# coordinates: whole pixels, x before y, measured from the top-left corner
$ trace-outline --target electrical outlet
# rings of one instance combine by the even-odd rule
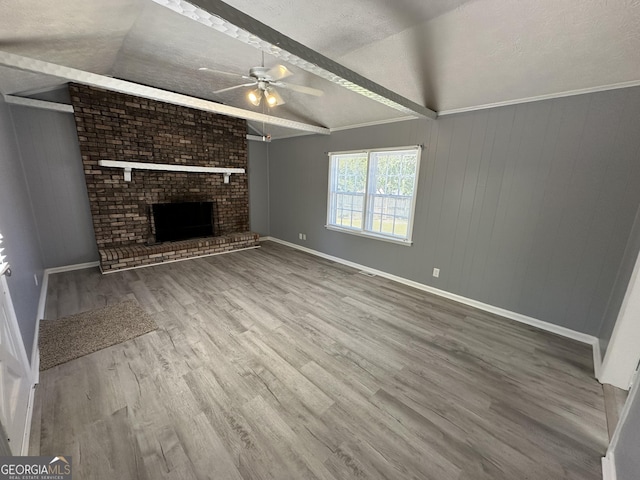
[[[434,277],[438,278],[440,273],[440,269],[438,268],[434,268],[433,271],[433,277]]]
[[[301,233],[299,233],[299,239],[302,240],[303,238],[303,234]]]
[[[302,235],[302,239],[306,241],[306,234],[303,233]]]
[[[35,285],[38,286],[38,279],[37,274],[34,274],[34,277]]]

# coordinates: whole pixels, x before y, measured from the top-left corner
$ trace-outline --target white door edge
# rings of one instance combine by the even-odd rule
[[[11,373],[13,380],[14,395],[11,395],[11,401],[16,403],[9,406],[5,395],[6,383],[9,379],[8,363],[0,365],[3,374],[2,381],[2,394],[0,398],[2,411],[9,409],[14,412],[13,417],[6,420],[5,428],[10,436],[10,448],[14,455],[20,455],[25,449],[25,437],[29,428],[29,411],[33,387],[31,370],[11,299],[7,281],[5,275],[0,275],[0,307],[5,313],[1,316],[6,318],[6,333],[11,338],[5,338],[1,346],[3,358],[6,362],[9,357],[4,355],[7,351],[11,356],[10,363],[14,364]],[[4,329],[5,325],[0,325]]]

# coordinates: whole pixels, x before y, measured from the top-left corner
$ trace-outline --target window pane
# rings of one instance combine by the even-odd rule
[[[363,193],[366,187],[367,157],[363,154],[357,154],[355,155],[344,155],[333,157],[335,158],[337,174],[337,183],[335,187],[335,191],[342,192]]]
[[[414,189],[414,181],[415,181],[413,177],[403,177],[400,183],[400,195],[405,196],[411,196]]]
[[[416,150],[409,151],[387,151],[370,153],[370,174],[368,198],[371,211],[368,224],[365,229],[374,233],[379,233],[401,238],[407,238],[415,185],[415,176],[418,157]]]
[[[368,162],[366,153],[358,153],[354,154],[348,154],[332,155],[330,160],[331,168],[330,188],[331,196],[330,208],[328,216],[328,223],[350,229],[362,229],[364,198],[366,186]]]

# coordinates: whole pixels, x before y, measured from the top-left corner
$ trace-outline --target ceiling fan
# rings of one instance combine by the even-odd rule
[[[266,104],[270,107],[284,104],[285,102],[278,92],[276,88],[282,88],[305,94],[316,96],[324,95],[321,90],[302,85],[286,83],[281,80],[288,77],[293,74],[283,65],[276,65],[275,67],[269,68],[263,66],[253,67],[249,70],[249,76],[245,75],[217,70],[204,67],[199,68],[200,71],[222,74],[237,77],[242,79],[249,80],[249,82],[218,90],[212,93],[218,94],[241,88],[250,87],[256,87],[249,91],[247,95],[248,100],[255,106],[259,106],[264,96]]]

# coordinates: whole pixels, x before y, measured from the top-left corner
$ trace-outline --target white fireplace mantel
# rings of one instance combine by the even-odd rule
[[[97,165],[105,167],[120,168],[124,170],[124,180],[128,182],[131,181],[131,173],[133,169],[140,170],[172,171],[177,172],[206,173],[216,173],[223,174],[224,178],[224,183],[229,183],[230,175],[235,174],[245,173],[245,168],[233,168],[207,167],[183,165],[136,162],[108,160],[99,160]]]

